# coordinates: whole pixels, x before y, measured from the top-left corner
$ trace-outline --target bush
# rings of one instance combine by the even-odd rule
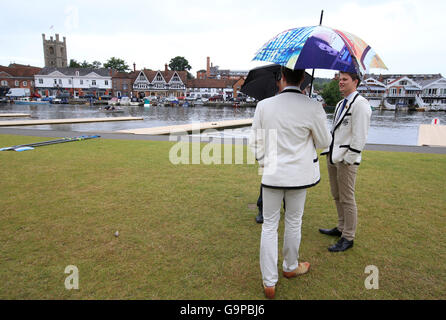
[[[321,94],[321,95],[325,101],[328,106],[334,106],[343,98],[339,90],[339,88],[338,81],[334,80],[332,80],[332,81],[326,84],[325,85]]]

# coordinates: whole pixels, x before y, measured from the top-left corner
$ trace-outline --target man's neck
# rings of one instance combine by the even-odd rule
[[[354,90],[348,93],[344,93],[343,95],[345,99],[346,99],[352,94],[357,90]]]
[[[300,91],[300,86],[298,85],[290,84],[285,81],[284,81],[279,84],[279,92],[281,92],[287,88],[289,87],[293,87],[299,89]]]

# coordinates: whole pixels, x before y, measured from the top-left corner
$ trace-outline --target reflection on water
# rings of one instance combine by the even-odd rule
[[[33,119],[91,118],[96,117],[114,117],[131,116],[144,117],[143,121],[106,122],[79,124],[70,124],[27,126],[22,128],[50,130],[73,131],[89,132],[98,131],[108,132],[129,129],[174,125],[195,122],[204,122],[250,118],[254,116],[255,108],[209,107],[200,106],[194,107],[122,107],[125,113],[108,113],[97,106],[77,105],[18,105],[0,104],[0,113],[29,113]],[[384,111],[372,111],[371,126],[367,142],[381,144],[416,145],[418,137],[418,128],[420,124],[430,124],[433,118],[439,118],[442,124],[446,124],[446,112],[404,112]],[[226,130],[220,134],[236,137],[247,137],[249,133],[249,128],[239,128],[241,129]],[[328,113],[327,118],[330,127],[334,116]]]

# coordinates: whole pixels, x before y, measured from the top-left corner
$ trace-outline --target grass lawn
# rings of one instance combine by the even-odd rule
[[[259,262],[260,225],[254,222],[260,179],[257,173],[257,165],[172,165],[168,157],[172,142],[128,141],[96,139],[41,147],[25,152],[0,152],[0,299],[264,299]],[[343,253],[330,253],[326,248],[336,240],[318,233],[318,227],[335,227],[337,214],[330,195],[325,158],[321,157],[321,183],[308,191],[302,229],[301,260],[312,263],[310,274],[289,280],[280,276],[275,299],[446,299],[446,155],[365,151],[357,179],[358,227],[354,248]],[[48,138],[0,135],[0,147],[47,140]],[[64,271],[67,265],[75,265],[79,271],[79,290],[66,290],[64,285],[67,275]],[[375,265],[379,270],[379,290],[367,290],[364,285],[367,265]],[[280,226],[279,245],[282,245],[283,219]],[[283,258],[279,249],[279,272]]]

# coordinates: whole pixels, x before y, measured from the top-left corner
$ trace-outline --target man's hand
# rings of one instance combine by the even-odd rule
[[[351,151],[347,151],[347,152],[344,157],[343,162],[346,164],[350,165],[354,164],[354,163],[358,156],[358,154]]]

